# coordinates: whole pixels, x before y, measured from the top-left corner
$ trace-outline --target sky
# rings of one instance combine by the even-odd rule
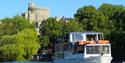
[[[125,6],[125,0],[32,0],[34,3],[35,4],[40,7],[45,7],[49,8],[50,13],[50,17],[54,17],[57,16],[61,17],[62,16],[69,17],[73,17],[76,12],[77,9],[84,6],[92,5],[96,7],[97,9],[101,4],[106,3],[118,5],[122,5]],[[0,0],[0,19],[7,17],[12,17],[16,15],[22,15],[20,14],[24,12],[27,11],[28,3],[30,0]]]

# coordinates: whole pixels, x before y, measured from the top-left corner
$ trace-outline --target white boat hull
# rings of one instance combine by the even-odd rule
[[[66,59],[62,59],[54,60],[54,63],[111,63],[112,58],[111,57],[107,57],[101,56],[103,57],[99,56],[101,57],[92,57],[84,59],[82,58],[78,58]]]
[[[84,63],[84,60],[82,59],[57,59],[59,60],[54,60],[54,63]]]

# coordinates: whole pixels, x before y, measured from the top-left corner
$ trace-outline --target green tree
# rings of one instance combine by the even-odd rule
[[[122,13],[121,11],[121,17],[122,23],[121,24],[123,28],[122,28],[124,32],[125,30],[125,9]]]
[[[17,38],[14,40],[18,41],[15,43],[20,44],[22,44],[24,46],[24,50],[26,54],[25,53],[24,57],[29,60],[30,58],[31,60],[32,55],[36,54],[40,46],[39,44],[39,40],[36,32],[32,29],[25,29],[23,30],[19,33],[17,34],[15,38]]]
[[[107,4],[105,3],[101,5],[101,6],[97,9],[105,15],[108,16],[109,19],[107,20],[109,21],[111,26],[110,27],[111,31],[122,31],[123,29],[121,25],[122,25],[122,21],[120,19],[120,14],[124,9],[125,11],[125,7],[121,5],[117,5]]]
[[[30,60],[32,55],[36,54],[38,50],[40,47],[39,40],[33,24],[30,24],[28,20],[23,17],[19,16],[16,16],[12,18],[5,18],[1,20],[0,29],[0,60],[19,60],[17,61],[24,60]]]
[[[105,31],[106,32],[109,27],[110,26],[106,24],[110,24],[108,22],[108,17],[102,14],[103,13],[98,11],[98,9],[97,11],[95,7],[91,6],[84,6],[86,7],[79,8],[74,16],[75,18],[79,23],[80,24],[82,25],[83,30],[88,31],[97,31],[104,32]]]
[[[54,18],[48,18],[45,22],[43,27],[41,27],[41,33],[42,35],[46,35],[50,37],[59,35],[60,33],[61,35],[62,25],[62,24]]]
[[[15,34],[19,31],[20,31],[25,28],[34,28],[33,25],[34,24],[30,24],[28,19],[24,19],[26,18],[19,16],[15,16],[12,18],[5,18],[1,20],[2,24],[0,26],[0,36],[6,35],[10,35]]]
[[[125,8],[124,11],[123,11],[116,13],[114,19],[116,20],[115,23],[116,31],[125,31],[125,17],[124,19],[125,15]]]
[[[43,48],[47,47],[50,43],[49,37],[47,36],[44,36],[40,37],[41,42],[40,40],[40,43],[42,48]]]
[[[84,18],[91,18],[92,16],[92,14],[93,16],[96,11],[96,8],[92,6],[85,6],[80,8],[79,8],[76,13],[77,14],[74,14],[75,19],[79,22],[82,22]]]
[[[124,7],[120,5],[116,5],[108,4],[105,3],[101,5],[98,9],[100,11],[105,15],[106,15],[110,18],[108,19],[114,19],[115,13],[120,12],[124,10]]]
[[[75,19],[72,19],[68,20],[68,22],[64,23],[63,22],[63,26],[62,30],[63,34],[66,34],[70,32],[80,32],[84,31],[79,23],[74,20]]]
[[[5,36],[2,37],[3,40],[2,41],[1,49],[2,48],[1,50],[4,58],[10,60],[14,59],[21,60],[25,60],[23,59],[30,60],[32,55],[36,54],[40,46],[38,40],[39,42],[36,32],[32,29],[26,29],[22,30],[21,32],[19,32],[11,37],[11,35]]]
[[[2,60],[15,60],[15,59],[20,60],[24,60],[26,59],[22,56],[25,55],[25,52],[21,45],[13,44],[6,44],[7,45],[3,45],[1,48],[2,54],[1,52],[2,57],[1,55]],[[19,59],[18,59],[19,57],[23,57]]]
[[[54,37],[59,35],[62,34],[62,26],[61,22],[58,21],[54,18],[51,17],[49,18],[45,21],[44,25],[40,27],[40,31],[41,35],[39,37],[40,39],[41,49],[44,49],[50,46],[50,45],[54,46],[51,44],[54,44]]]
[[[48,18],[45,22],[43,26],[42,25],[40,31],[41,33],[40,37],[39,35],[41,45],[41,49],[45,49],[51,47],[55,46],[54,45],[56,35],[57,36],[69,33],[70,32],[79,32],[84,30],[82,29],[80,24],[78,23],[73,19],[66,20],[68,21],[66,22],[65,20],[61,19],[58,21],[57,22],[56,18],[50,18],[52,17]]]
[[[2,46],[8,44],[14,44],[15,42],[14,38],[15,40],[14,35],[5,35],[3,36],[2,37],[0,42],[0,46]]]

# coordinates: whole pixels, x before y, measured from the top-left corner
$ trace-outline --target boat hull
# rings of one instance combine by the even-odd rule
[[[54,63],[111,63],[112,58],[110,57],[92,57],[88,58],[84,58],[86,59],[81,58],[77,58],[67,59],[62,59],[54,60]]]

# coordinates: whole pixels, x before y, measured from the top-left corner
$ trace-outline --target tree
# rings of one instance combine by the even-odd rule
[[[108,4],[105,3],[101,5],[101,6],[97,9],[105,15],[108,16],[109,19],[107,20],[109,21],[111,26],[110,27],[111,31],[118,31],[116,30],[122,31],[123,29],[121,25],[122,25],[122,21],[118,18],[120,18],[120,13],[124,10],[125,10],[124,6],[120,5],[116,5]]]
[[[25,54],[24,57],[25,58],[29,60],[31,59],[32,55],[36,54],[40,46],[38,37],[36,32],[32,29],[25,29],[23,30],[19,33],[16,35],[15,39],[17,42],[15,43],[20,45],[21,43],[24,47]]]
[[[12,60],[13,59],[22,60],[27,59],[25,60],[30,60],[32,55],[36,54],[40,46],[38,40],[39,42],[36,32],[32,29],[26,29],[22,30],[21,32],[19,32],[11,37],[11,35],[3,36],[2,39],[1,51],[4,58],[2,59],[6,58],[4,59]],[[20,58],[22,59],[19,59]]]
[[[114,17],[116,21],[115,22],[116,30],[123,31],[125,31],[125,8],[124,11],[119,12],[115,14],[115,17]]]
[[[15,42],[14,38],[15,40],[15,36],[13,35],[4,35],[4,37],[3,35],[1,39],[0,46],[2,46],[8,44],[14,44]]]
[[[109,26],[106,24],[110,24],[108,22],[108,17],[104,15],[100,12],[98,10],[97,11],[95,7],[91,6],[84,6],[86,7],[79,8],[74,16],[75,18],[79,23],[80,24],[82,25],[83,30],[88,31],[97,31],[104,32],[105,31],[106,32]],[[106,25],[108,26],[105,26]]]
[[[62,24],[54,18],[51,17],[47,19],[44,23],[45,24],[41,26],[40,29],[40,33],[41,33],[39,37],[40,41],[41,49],[45,49],[49,47],[51,47],[52,48],[54,44],[54,37],[59,35],[62,34]]]
[[[84,31],[79,23],[74,20],[75,19],[72,19],[68,20],[68,22],[64,23],[63,24],[63,31],[62,29],[63,34],[66,34],[70,32],[80,32]]]
[[[48,18],[45,22],[43,26],[42,25],[40,31],[41,33],[40,38],[41,42],[40,40],[41,46],[42,47],[44,47],[41,49],[45,49],[45,48],[50,46],[51,47],[50,45],[54,46],[55,38],[57,36],[69,33],[70,32],[79,32],[84,30],[82,29],[80,24],[78,23],[73,19],[69,19],[67,22],[62,20],[62,19],[58,21],[57,22],[56,18]]]
[[[19,31],[20,31],[25,28],[34,28],[33,25],[34,24],[30,24],[28,19],[24,19],[26,18],[19,16],[15,16],[12,18],[5,18],[1,20],[2,24],[0,26],[0,36],[6,35],[10,35],[15,34]]]
[[[52,17],[48,18],[45,22],[43,27],[41,27],[41,31],[40,29],[42,35],[45,35],[50,37],[59,35],[60,33],[61,35],[62,25],[62,24],[54,18],[50,18]]]
[[[14,44],[7,44],[2,46],[0,51],[2,51],[0,59],[1,58],[3,60],[16,60],[14,59],[18,60],[24,60],[26,59],[22,56],[26,54],[25,53],[24,48],[23,50],[21,43],[20,45]],[[19,59],[18,59],[19,57],[23,57]]]
[[[42,36],[44,37],[40,37],[40,41],[41,39],[40,43],[42,48],[43,48],[47,47],[50,43],[49,37],[47,36]]]
[[[121,11],[121,16],[122,24],[121,22],[123,29],[124,32],[125,30],[125,9],[122,13]]]
[[[30,24],[28,20],[23,17],[19,16],[14,16],[16,17],[9,18],[5,18],[1,20],[2,24],[0,24],[0,60],[30,60],[32,55],[36,54],[38,50],[40,47],[39,40],[33,24]]]
[[[74,14],[75,19],[79,22],[82,22],[84,18],[88,18],[88,19],[92,17],[92,14],[93,16],[96,11],[96,8],[92,6],[85,6],[80,8],[79,8],[76,13],[77,14]]]
[[[125,49],[125,41],[124,43],[125,36],[125,32],[123,31],[121,32],[120,30],[119,32],[117,31],[115,32],[111,32],[110,38],[111,36],[110,40],[112,45],[112,54],[113,58],[120,60],[125,60],[125,54],[124,51],[125,53],[124,47]]]
[[[101,5],[98,9],[100,11],[105,15],[106,15],[110,18],[108,19],[114,19],[114,17],[115,13],[120,12],[124,10],[124,7],[120,5],[116,5],[108,4],[105,3]]]

